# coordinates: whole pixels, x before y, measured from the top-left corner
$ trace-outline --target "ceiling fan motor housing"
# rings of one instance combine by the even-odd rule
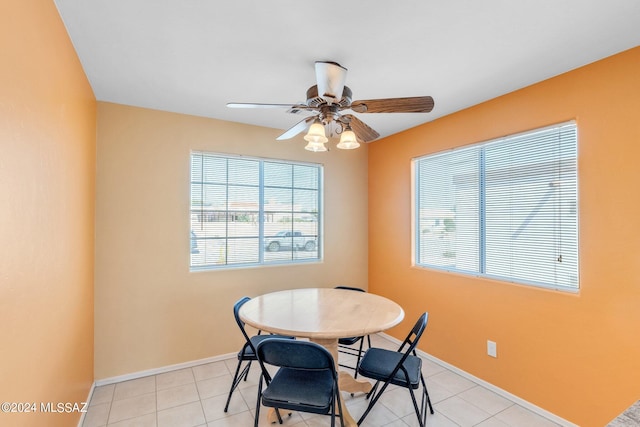
[[[324,104],[327,104],[327,100],[318,94],[318,89],[317,84],[309,88],[306,95],[307,97],[306,104],[310,107],[315,108],[319,107]],[[337,105],[338,105],[342,108],[346,108],[350,106],[352,102],[352,92],[348,86],[344,86],[342,97]]]

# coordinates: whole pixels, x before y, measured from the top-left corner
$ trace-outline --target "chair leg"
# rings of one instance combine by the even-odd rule
[[[254,427],[258,427],[258,425],[261,402],[262,386],[263,376],[261,373],[259,380],[258,391],[257,395],[256,408],[254,422]]]
[[[413,389],[409,387],[408,390],[409,390],[416,415],[417,416],[420,427],[424,427],[424,422],[422,414],[423,410],[422,412],[418,407],[417,403]]]
[[[370,391],[366,394],[365,398],[368,399],[369,399],[371,395],[374,395],[380,382],[381,381],[376,381],[376,382]]]
[[[252,362],[252,360],[249,360],[248,364],[245,370],[244,381],[247,381],[248,375]]]
[[[228,396],[224,409],[224,412],[227,412],[233,392],[237,387],[242,378],[247,376],[250,365],[245,366],[244,370],[240,374],[240,370],[242,363],[242,359],[239,359],[238,362],[232,383]]]
[[[363,336],[360,340],[360,345],[358,350],[357,361],[355,367],[355,371],[354,378],[357,379],[358,373],[358,369],[362,355],[364,341],[364,337]]]
[[[434,414],[434,412],[426,384],[424,377],[421,372],[421,380],[424,392],[426,395],[427,403],[431,414]]]
[[[358,421],[357,424],[360,425],[371,410],[376,402],[377,402],[387,387],[390,383],[389,382],[385,382],[381,389],[374,396],[371,400],[367,408]],[[373,393],[374,389],[377,388],[379,382],[378,381],[374,387],[367,397],[372,393]],[[423,427],[425,426],[420,426]]]

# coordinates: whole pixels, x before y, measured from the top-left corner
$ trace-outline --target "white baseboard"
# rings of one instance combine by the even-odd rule
[[[490,383],[478,378],[467,372],[418,349],[417,352],[420,356],[448,369],[475,383],[484,387],[509,400],[553,422],[565,427],[580,427],[568,421],[519,397]],[[383,337],[399,345],[403,342],[385,333],[378,333]]]
[[[225,360],[237,357],[237,352],[192,361],[156,368],[108,378],[97,380],[94,382],[95,386],[101,386],[115,383],[144,377],[168,372],[180,369],[188,368],[204,364]]]

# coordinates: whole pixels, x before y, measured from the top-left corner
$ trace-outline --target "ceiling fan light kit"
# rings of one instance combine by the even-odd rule
[[[323,124],[317,119],[311,126],[308,132],[304,137],[305,140],[309,142],[319,143],[325,143],[329,141],[325,134],[325,129]]]
[[[347,127],[341,134],[339,143],[337,144],[337,148],[342,149],[354,149],[359,147],[361,145],[357,141],[356,135],[348,125]]]
[[[325,144],[328,140],[325,131],[325,126],[329,126],[332,134],[340,134],[340,141],[336,147],[342,149],[354,149],[359,147],[361,142],[370,142],[381,136],[373,129],[352,114],[343,114],[342,110],[350,110],[356,113],[427,113],[433,110],[434,104],[433,98],[429,96],[379,99],[352,101],[352,91],[345,85],[347,69],[335,62],[329,61],[315,61],[316,84],[307,90],[307,101],[302,104],[268,104],[246,103],[227,103],[229,108],[287,108],[289,113],[309,112],[313,114],[297,123],[278,137],[277,140],[290,139],[309,128],[304,138],[308,143],[305,149],[316,152],[327,151]]]

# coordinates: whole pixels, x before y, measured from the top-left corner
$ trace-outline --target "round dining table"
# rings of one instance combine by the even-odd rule
[[[404,311],[398,304],[384,297],[375,294],[342,289],[324,288],[304,288],[273,292],[256,297],[241,306],[239,317],[248,325],[267,332],[306,338],[323,346],[331,353],[338,368],[338,338],[364,336],[383,331],[399,324],[404,319]],[[351,374],[345,371],[339,371],[339,387],[341,391],[353,393],[370,391],[372,385],[367,381],[355,379]],[[344,399],[341,398],[344,426],[356,427],[357,423],[348,412]],[[270,421],[275,421],[275,414],[272,410],[269,415]]]

